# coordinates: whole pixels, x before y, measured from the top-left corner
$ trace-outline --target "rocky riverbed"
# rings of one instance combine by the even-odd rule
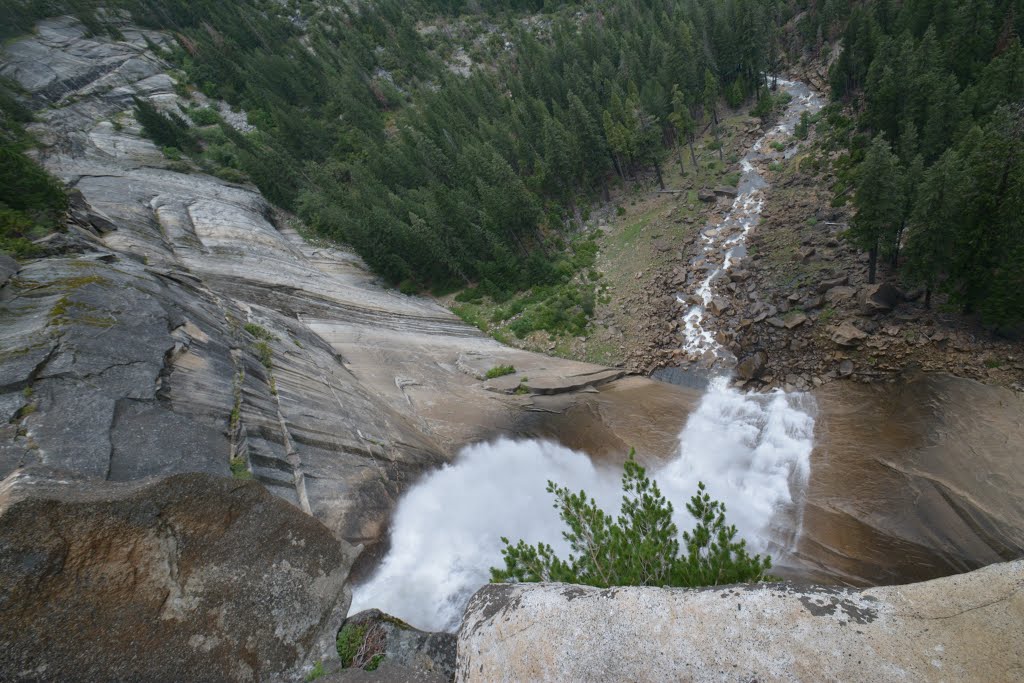
[[[882,264],[876,284],[869,284],[867,256],[842,239],[851,215],[846,207],[832,207],[834,176],[812,170],[814,134],[804,143],[792,137],[793,117],[791,111],[760,138],[747,137],[752,150],[744,159],[753,178],[739,188],[740,203],[732,193],[720,192],[707,198],[719,207],[703,228],[678,247],[678,259],[648,275],[646,288],[630,305],[644,312],[626,367],[648,374],[663,369],[704,371],[714,367],[733,368],[738,383],[748,389],[808,390],[838,379],[862,382],[891,381],[905,372],[938,371],[1024,391],[1024,344],[982,328],[975,319],[947,309],[943,296],[927,304],[922,289],[903,284],[899,273]],[[736,238],[743,232],[742,253],[735,250]],[[725,256],[732,249],[734,255],[725,269]]]

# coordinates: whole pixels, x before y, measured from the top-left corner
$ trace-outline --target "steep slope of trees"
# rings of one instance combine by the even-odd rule
[[[381,274],[394,283],[445,288],[474,282],[499,297],[511,290],[560,280],[559,253],[582,205],[604,192],[616,175],[629,181],[650,173],[660,177],[662,161],[682,137],[690,141],[699,129],[716,122],[721,99],[736,105],[749,97],[762,97],[770,60],[778,52],[776,24],[800,9],[780,0],[666,0],[638,3],[615,0],[576,3],[533,0],[494,0],[467,4],[457,0],[424,0],[413,4],[390,0],[354,5],[300,1],[108,0],[105,12],[91,12],[90,0],[15,1],[22,25],[38,14],[70,10],[101,31],[112,9],[123,8],[145,25],[175,32],[181,47],[170,56],[200,90],[244,108],[259,131],[244,136],[224,125],[216,140],[218,159],[230,173],[245,173],[276,203],[300,213],[319,233],[351,244]],[[453,73],[445,62],[455,47],[444,31],[425,31],[423,23],[469,11],[485,19],[476,41],[486,47],[469,76]],[[137,111],[166,148],[181,148],[180,126],[137,105]],[[544,12],[527,20],[525,13]]]
[[[1020,288],[1024,262],[1024,153],[1024,53],[1020,37],[1024,27],[1023,1],[881,0],[853,8],[842,34],[843,51],[830,72],[833,96],[852,105],[859,116],[846,141],[851,159],[857,164],[848,179],[856,189],[852,196],[858,213],[850,232],[854,242],[872,254],[872,264],[880,254],[912,280],[926,286],[928,299],[936,289],[967,313],[978,312],[984,321],[1008,330],[1024,326],[1024,294]]]
[[[755,98],[758,112],[771,112],[767,79],[787,59],[821,53],[830,40],[843,46],[830,74],[833,96],[855,112],[854,125],[838,127],[847,154],[841,192],[862,210],[849,235],[879,261],[903,268],[906,275],[996,325],[1013,326],[1019,319],[1019,255],[1024,234],[1017,209],[1024,82],[1024,0],[873,0],[856,4],[837,0],[593,0],[576,2],[545,0],[382,0],[360,4],[265,0],[7,0],[5,36],[28,29],[39,16],[71,11],[94,32],[117,32],[111,19],[118,10],[130,12],[136,22],[175,33],[180,46],[169,57],[198,89],[245,109],[258,130],[244,135],[225,125],[210,127],[195,144],[215,160],[222,178],[250,178],[275,203],[298,212],[322,235],[350,243],[383,277],[410,288],[476,285],[499,299],[513,289],[565,280],[562,247],[588,201],[608,193],[609,181],[658,177],[669,156],[685,170],[685,148],[708,127],[715,132],[720,108]],[[468,76],[448,67],[455,50],[467,46],[477,59]],[[181,126],[150,117],[154,135],[182,133]]]

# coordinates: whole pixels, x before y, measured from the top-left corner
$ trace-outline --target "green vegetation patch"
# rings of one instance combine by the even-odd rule
[[[586,235],[573,240],[561,257],[553,263],[556,283],[550,284],[538,284],[523,291],[512,293],[501,291],[495,292],[483,286],[472,287],[462,291],[454,299],[458,304],[451,308],[463,320],[502,341],[513,335],[522,340],[532,333],[542,331],[552,336],[580,336],[585,334],[601,291],[601,275],[595,268],[598,247],[594,235]]]
[[[39,249],[31,242],[60,228],[67,199],[61,183],[25,153],[37,144],[23,126],[32,121],[32,114],[18,101],[18,87],[5,79],[0,79],[0,252],[7,252],[18,260],[38,256]]]
[[[517,371],[513,365],[499,365],[489,369],[485,375],[485,379],[492,379],[503,376],[513,374]]]
[[[262,365],[269,370],[273,368],[273,351],[269,344],[265,341],[259,341],[253,347]]]
[[[366,626],[351,624],[346,624],[338,634],[336,642],[337,651],[343,667],[348,668],[352,666],[354,660],[363,644],[366,634]]]
[[[267,329],[255,323],[249,322],[244,324],[244,330],[259,340],[271,341],[277,338]]]
[[[95,307],[84,303],[75,301],[64,295],[52,306],[48,314],[49,324],[56,326],[64,325],[70,322],[77,324],[105,328],[111,327],[118,322],[114,317],[94,314]]]
[[[253,479],[254,475],[249,469],[245,458],[241,456],[237,456],[230,459],[229,463],[231,472],[233,478],[243,480]]]
[[[316,680],[324,676],[326,672],[325,671],[322,662],[318,661],[306,677],[305,680],[308,683]]]

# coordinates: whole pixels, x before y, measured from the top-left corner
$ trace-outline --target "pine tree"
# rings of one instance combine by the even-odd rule
[[[855,245],[869,252],[869,283],[875,282],[878,255],[880,247],[893,244],[901,223],[904,206],[904,179],[899,160],[892,152],[888,144],[881,135],[874,139],[856,173],[857,187],[854,202],[857,212],[852,220],[848,235]]]
[[[695,170],[697,166],[693,145],[693,141],[696,131],[696,125],[685,98],[677,83],[673,86],[672,97],[672,112],[669,116],[669,120],[676,131],[675,144],[681,173],[685,174],[683,159],[680,147],[680,139],[685,140],[689,148],[692,162]]]
[[[718,126],[717,103],[720,93],[720,86],[718,81],[710,69],[705,69],[704,87],[702,96],[706,114],[710,116],[712,128],[719,153],[720,161],[724,161],[723,152],[723,146],[719,136]]]
[[[623,496],[620,515],[615,519],[583,491],[575,493],[548,481],[547,491],[555,496],[555,506],[569,530],[562,533],[572,550],[567,559],[559,558],[550,545],[539,543],[533,547],[521,539],[514,545],[503,537],[505,569],[491,568],[492,582],[529,582],[554,581],[605,587],[620,585],[672,586],[700,586],[771,580],[767,573],[771,566],[770,557],[749,556],[744,540],[736,540],[737,529],[725,521],[725,505],[711,499],[702,482],[686,507],[696,521],[695,528],[680,535],[673,518],[673,507],[635,459],[632,449],[625,463],[622,479]]]

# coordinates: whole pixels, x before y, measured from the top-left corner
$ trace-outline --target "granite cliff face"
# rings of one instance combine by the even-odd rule
[[[405,296],[379,286],[357,258],[343,250],[307,244],[254,190],[202,174],[177,172],[152,143],[145,139],[131,116],[133,95],[170,109],[179,101],[166,65],[148,48],[170,40],[162,34],[123,27],[123,40],[89,37],[74,19],[60,18],[41,22],[35,34],[6,46],[0,72],[29,90],[39,120],[32,128],[44,144],[39,160],[73,190],[72,228],[48,247],[55,255],[25,265],[0,292],[0,405],[3,411],[0,476],[26,465],[43,464],[114,482],[195,470],[228,475],[230,458],[240,458],[260,482],[352,542],[372,543],[379,539],[396,496],[422,471],[447,461],[462,444],[498,433],[555,434],[610,452],[628,443],[650,453],[667,453],[694,393],[629,377],[597,394],[592,389],[622,377],[622,372],[504,348],[429,300]],[[662,403],[674,418],[666,430],[650,430],[636,397],[643,386],[644,403]],[[481,381],[488,367],[513,363],[520,372],[511,386]],[[521,377],[528,376],[531,396],[511,395]]]

